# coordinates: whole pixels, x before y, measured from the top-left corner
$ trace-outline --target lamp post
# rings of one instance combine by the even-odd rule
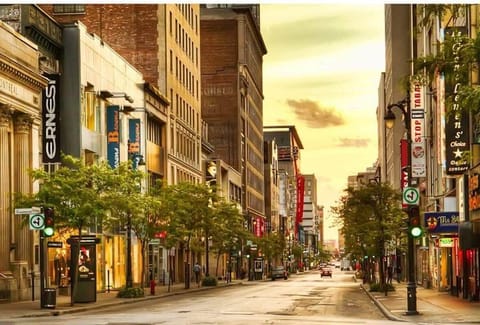
[[[394,126],[395,116],[391,109],[395,107],[400,109],[404,117],[407,139],[407,170],[408,186],[410,187],[412,183],[411,148],[412,139],[411,138],[411,123],[410,100],[410,95],[408,91],[405,99],[396,103],[387,105],[387,112],[384,118],[387,128],[391,129]],[[414,243],[414,238],[409,232],[407,235],[407,241],[408,276],[407,291],[407,308],[406,315],[417,315],[418,313],[417,309],[415,272]],[[408,209],[408,219],[410,222],[412,209]]]

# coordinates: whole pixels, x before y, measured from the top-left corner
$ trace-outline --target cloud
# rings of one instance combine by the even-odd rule
[[[370,141],[370,139],[366,138],[340,138],[340,147],[366,147],[369,145]]]
[[[332,126],[340,126],[345,124],[345,121],[342,115],[337,112],[333,109],[323,108],[325,107],[320,107],[317,103],[310,100],[294,100],[290,99],[286,101],[288,105],[292,108],[295,115],[298,120],[305,122],[308,127],[315,128],[324,128]]]
[[[307,5],[297,4],[293,6],[281,6],[277,4],[262,5],[262,35],[269,40],[267,44],[269,62],[281,61],[300,56],[304,58],[329,53],[335,53],[355,46],[358,42],[362,42],[366,39],[374,39],[384,35],[384,26],[378,23],[377,19],[366,19],[360,25],[357,20],[345,15],[345,11],[351,11],[351,5],[340,5],[334,6],[322,4]],[[382,3],[371,6],[355,6],[355,14],[364,17],[378,17],[383,18],[384,10]],[[301,55],[298,54],[301,48]]]

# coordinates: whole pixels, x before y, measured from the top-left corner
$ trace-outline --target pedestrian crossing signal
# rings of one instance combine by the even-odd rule
[[[54,232],[54,210],[51,208],[46,208],[44,212],[45,220],[45,227],[43,230],[44,237],[49,237],[53,236]]]

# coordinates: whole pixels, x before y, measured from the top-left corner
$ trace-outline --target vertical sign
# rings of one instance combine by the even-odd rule
[[[120,140],[119,135],[119,106],[114,105],[110,106],[107,106],[107,158],[109,163],[112,168],[115,168],[119,166],[120,160],[119,144]]]
[[[458,94],[460,90],[468,81],[468,70],[463,65],[455,65],[452,73],[445,75],[445,88],[446,96],[452,99],[446,115],[445,140],[446,144],[446,174],[451,175],[457,175],[462,174],[469,169],[469,163],[466,154],[469,149],[469,136],[468,115],[458,100]],[[454,56],[454,60],[457,61],[460,54],[458,53],[464,42],[467,31],[465,27],[457,27],[453,28],[445,28],[446,37],[452,39],[451,46],[451,50]]]
[[[129,132],[128,153],[131,158],[134,154],[140,154],[140,145],[141,141],[140,126],[140,119],[129,119]]]
[[[59,96],[59,74],[44,74],[49,80],[47,87],[42,91],[42,130],[43,134],[42,143],[43,154],[42,157],[43,163],[60,163],[60,146],[59,110],[58,102]]]
[[[129,160],[132,160],[133,168],[137,170],[140,154],[141,135],[140,130],[140,119],[129,119],[129,129],[128,150],[128,154]]]
[[[296,223],[298,224],[302,222],[303,220],[303,214],[304,194],[304,182],[305,180],[303,176],[299,174],[297,177],[297,190],[296,219]]]
[[[411,91],[411,101],[410,105],[411,109],[411,177],[426,177],[426,169],[425,124],[425,110],[424,87],[418,83],[413,83]]]
[[[409,166],[408,157],[409,152],[408,151],[408,143],[406,139],[402,139],[400,143],[401,165],[401,181],[400,179],[401,192],[403,193],[404,188],[407,188],[409,185],[409,178],[408,180],[409,175],[408,170]],[[407,208],[407,205],[402,203],[402,208]]]

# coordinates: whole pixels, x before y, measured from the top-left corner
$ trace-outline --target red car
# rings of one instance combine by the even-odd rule
[[[326,276],[330,277],[331,279],[332,275],[332,269],[327,267],[323,267],[320,273],[320,274],[322,278]]]

